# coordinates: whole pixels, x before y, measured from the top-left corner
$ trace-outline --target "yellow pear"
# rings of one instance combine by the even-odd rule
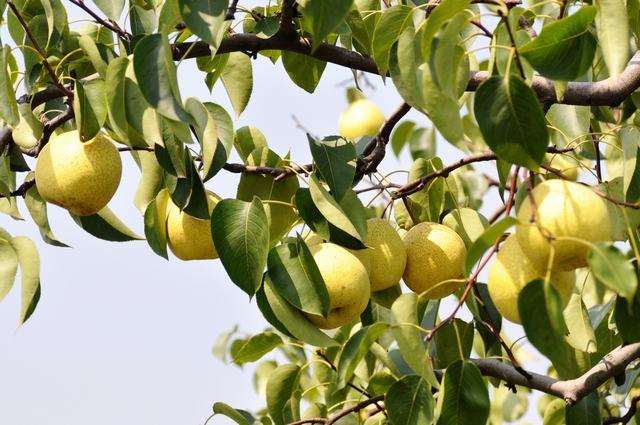
[[[389,288],[398,284],[403,274],[406,263],[406,251],[402,240],[387,220],[376,218],[372,218],[367,221],[367,237],[365,243],[367,245],[370,256],[370,264],[369,275],[372,293]]]
[[[463,283],[462,278],[464,271],[464,263],[466,256],[466,249],[463,241],[457,233],[448,227],[437,223],[423,222],[411,228],[403,238],[407,254],[407,262],[403,277],[404,281],[411,290],[430,299],[438,299],[449,295],[456,291]]]
[[[369,275],[371,271],[371,250],[367,248],[363,249],[353,249],[345,248],[360,260],[366,269]],[[312,231],[306,235],[304,239],[308,247],[311,247],[325,242],[324,238]]]
[[[104,208],[117,190],[121,178],[122,168],[120,156],[118,151],[110,139],[101,134],[86,143],[82,143],[76,130],[52,136],[48,144],[44,146],[37,159],[35,174],[36,185],[41,196],[47,201],[67,209],[73,214],[81,216],[92,215]]]
[[[343,247],[330,243],[323,243],[309,247],[312,253],[327,288],[330,302],[330,311],[326,318],[317,315],[307,314],[308,318],[317,326],[324,329],[333,329],[346,324],[359,317],[368,304],[370,296],[370,287],[368,275],[364,266],[356,257]]]
[[[518,211],[517,217],[520,222],[516,230],[517,239],[523,250],[530,258],[537,268],[543,270],[547,269],[552,247],[554,251],[552,269],[562,271],[572,270],[587,265],[586,257],[590,249],[589,243],[606,241],[611,239],[612,226],[606,201],[584,185],[559,179],[552,179],[539,184],[532,191],[535,207],[535,223],[531,223],[532,213],[532,202],[527,196]],[[554,238],[551,242],[548,238]]]
[[[179,258],[183,260],[194,260],[213,259],[219,258],[212,239],[210,219],[202,219],[191,216],[183,211],[170,200],[167,207],[167,239],[172,252]],[[217,195],[211,192],[207,192],[207,199],[210,214],[220,199]]]
[[[342,113],[339,119],[339,132],[341,136],[348,138],[356,138],[364,136],[375,136],[379,131],[385,121],[385,117],[375,103],[367,99],[360,99],[351,103],[345,112]]]
[[[499,312],[507,319],[515,323],[521,323],[518,307],[518,297],[521,290],[531,281],[538,278],[544,278],[546,270],[537,268],[529,259],[522,250],[515,234],[511,234],[502,244],[494,262],[489,270],[487,283],[490,296]],[[575,281],[575,272],[552,272],[550,276],[551,283],[559,293],[564,303],[567,303],[571,295]]]
[[[576,181],[578,177],[580,169],[580,165],[576,160],[561,154],[546,153],[544,160],[545,164],[559,171],[569,180]],[[547,171],[545,174],[549,177],[554,178],[556,177],[554,173]]]
[[[468,249],[476,239],[480,237],[489,224],[486,218],[475,210],[466,207],[453,210],[444,217],[442,221],[442,224],[454,230],[463,240]]]

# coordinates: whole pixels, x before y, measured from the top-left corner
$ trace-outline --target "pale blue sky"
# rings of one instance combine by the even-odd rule
[[[49,216],[55,236],[74,248],[64,249],[44,244],[22,203],[21,210],[27,221],[18,222],[1,215],[0,225],[15,235],[29,235],[39,246],[42,264],[42,296],[36,312],[25,326],[16,327],[19,307],[17,286],[0,306],[0,423],[15,425],[73,425],[152,424],[156,425],[199,424],[208,416],[213,401],[223,401],[240,408],[256,409],[264,404],[254,393],[251,382],[252,366],[241,368],[224,364],[211,355],[211,347],[217,335],[238,323],[242,331],[260,331],[266,324],[254,303],[250,304],[246,295],[232,284],[218,261],[183,262],[174,258],[168,262],[152,253],[145,242],[112,243],[96,239],[81,230],[62,209],[50,205]],[[346,105],[344,88],[337,85],[352,76],[349,70],[329,64],[315,94],[309,95],[289,81],[280,62],[275,65],[261,56],[254,63],[254,91],[248,108],[235,123],[236,128],[250,123],[264,132],[272,148],[283,155],[289,148],[295,161],[309,161],[306,137],[292,119],[292,113],[316,135],[336,133],[338,116]],[[132,202],[139,174],[134,162],[125,153],[123,182],[110,206],[123,221],[142,234],[142,218]],[[192,60],[180,64],[179,75],[184,97],[192,96],[222,104],[228,111],[232,110],[221,85],[210,96]],[[384,87],[379,77],[369,76],[377,90],[364,89],[388,116],[401,102],[389,80]],[[234,196],[238,176],[223,171],[207,185],[223,197]],[[439,153],[447,164],[459,157],[453,149],[440,143]],[[400,163],[390,153],[381,168],[386,172],[400,168]],[[408,115],[424,126],[427,120],[415,111]],[[82,15],[69,3],[63,1],[74,19]],[[410,161],[405,151],[403,163],[406,169]],[[240,1],[244,5],[262,3],[257,1]],[[229,423],[216,417],[211,423]],[[495,202],[486,211],[495,210]]]

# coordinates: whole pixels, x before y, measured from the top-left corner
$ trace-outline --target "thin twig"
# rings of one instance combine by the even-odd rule
[[[13,2],[13,0],[7,0],[6,3],[9,6],[21,25],[34,48],[37,51],[41,58],[41,62],[49,75],[54,85],[67,97],[72,98],[73,96],[73,92],[66,88],[59,80],[54,70],[47,60],[46,52],[42,49],[34,35],[18,9]]]

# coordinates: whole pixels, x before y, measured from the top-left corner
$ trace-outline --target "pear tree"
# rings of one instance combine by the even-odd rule
[[[0,20],[9,34],[0,41],[0,212],[18,220],[26,210],[43,237],[39,242],[0,228],[0,301],[15,285],[21,296],[20,323],[38,320],[38,306],[54,288],[40,272],[39,244],[65,245],[51,231],[46,209],[63,207],[80,227],[116,250],[118,243],[141,243],[108,203],[120,186],[137,186],[134,200],[148,248],[158,255],[157,261],[220,261],[228,276],[227,283],[253,299],[264,319],[265,331],[254,335],[222,334],[214,350],[237,365],[252,364],[264,408],[252,409],[212,399],[212,411],[202,412],[203,422],[228,421],[242,425],[421,424],[497,424],[521,420],[531,401],[537,403],[526,419],[546,424],[640,424],[640,297],[638,286],[640,251],[640,0],[549,1],[505,0],[270,0],[250,2],[241,0],[0,0]],[[238,126],[237,120],[251,100],[254,62],[279,63],[273,72],[299,89],[313,94],[327,66],[349,75],[348,106],[337,122],[338,134],[302,134],[289,152],[275,152],[256,126]],[[193,74],[211,89],[221,84],[229,95],[230,111],[206,95],[182,98],[176,69],[186,61],[196,62]],[[367,82],[375,79],[396,90],[403,102],[388,117],[367,96]],[[222,173],[235,176],[236,196],[224,199],[210,189]],[[140,171],[139,182],[123,178],[121,156],[132,156]],[[534,373],[524,350],[535,351],[548,365],[546,374]],[[392,154],[406,162],[401,169],[389,169],[383,159]],[[85,16],[83,23],[69,22],[69,11]],[[456,157],[439,153],[446,144]],[[309,152],[313,162],[295,160]],[[230,327],[241,318],[228,317]]]

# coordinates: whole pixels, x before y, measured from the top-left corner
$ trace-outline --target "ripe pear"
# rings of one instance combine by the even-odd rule
[[[535,223],[531,223],[532,213],[532,203],[527,195],[518,212],[517,217],[520,222],[515,232],[521,247],[538,269],[546,271],[553,246],[554,252],[552,270],[567,271],[587,265],[586,257],[590,249],[588,244],[610,240],[612,229],[611,221],[606,201],[584,185],[559,179],[552,179],[539,184],[532,191],[535,207]],[[561,239],[564,237],[579,239],[583,241]],[[550,241],[548,237],[556,238]]]
[[[521,323],[518,307],[518,297],[521,290],[531,281],[538,278],[544,278],[546,270],[537,268],[525,254],[519,244],[515,234],[511,234],[502,244],[494,262],[489,270],[487,283],[490,296],[499,312],[507,319],[515,323]],[[569,301],[575,281],[575,272],[559,272],[551,272],[550,279],[551,283],[559,293],[565,305]]]
[[[369,248],[359,249],[353,249],[345,248],[360,260],[366,269],[369,275],[371,271],[371,265],[372,261],[371,256],[371,251]],[[310,247],[326,242],[321,236],[316,233],[312,231],[305,236],[304,240],[308,247]]]
[[[370,255],[370,264],[369,275],[372,293],[389,288],[398,284],[403,274],[406,264],[407,256],[403,241],[387,220],[376,218],[372,218],[367,221],[367,237],[365,243],[369,249]]]
[[[580,168],[579,164],[576,160],[572,160],[565,156],[561,154],[556,154],[548,153],[545,155],[544,162],[545,164],[561,172],[568,180],[575,181],[577,180]],[[555,178],[555,175],[551,172],[546,171],[546,174],[548,177]]]
[[[368,274],[363,264],[352,254],[347,249],[332,243],[322,243],[309,248],[316,262],[327,289],[330,302],[330,311],[326,318],[317,315],[307,314],[311,322],[322,329],[333,329],[344,325],[359,317],[366,307],[370,298],[370,287]]]
[[[411,228],[403,238],[407,254],[407,262],[403,277],[405,282],[410,289],[419,294],[423,293],[427,299],[438,299],[449,295],[456,291],[463,283],[462,278],[464,270],[464,263],[466,256],[466,250],[464,242],[458,234],[448,227],[437,223],[423,222]],[[460,279],[460,281],[449,282],[454,279]]]
[[[356,138],[364,136],[375,136],[379,131],[385,121],[385,117],[375,103],[367,99],[358,99],[350,104],[346,111],[342,113],[339,119],[339,131],[340,135],[346,138]]]
[[[471,246],[476,239],[480,237],[489,224],[487,219],[475,210],[466,207],[453,210],[444,217],[442,221],[442,224],[454,230],[463,240],[467,249]]]
[[[214,259],[218,258],[218,254],[215,248],[212,237],[210,219],[202,219],[191,216],[182,210],[170,200],[167,207],[167,237],[170,249],[177,257],[183,260],[193,260]],[[207,192],[207,200],[210,214],[220,199],[217,195],[211,192]]]
[[[72,131],[52,136],[48,144],[44,146],[37,159],[35,174],[36,185],[41,196],[47,201],[67,209],[73,214],[80,216],[92,215],[104,208],[117,190],[121,178],[122,166],[119,153],[112,141],[102,134],[87,142],[81,142],[78,131]]]

